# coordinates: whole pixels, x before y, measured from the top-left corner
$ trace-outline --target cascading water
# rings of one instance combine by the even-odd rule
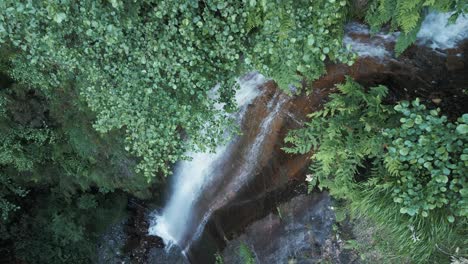
[[[450,13],[438,13],[434,12],[427,15],[421,26],[420,30],[417,35],[417,44],[432,47],[430,48],[443,50],[456,47],[458,43],[468,37],[468,16],[461,14],[454,23],[449,23]],[[400,32],[377,32],[372,34],[368,26],[355,22],[351,22],[346,27],[346,33],[343,40],[344,45],[350,45],[352,51],[356,52],[359,57],[371,57],[383,60],[385,59],[394,58],[392,45],[400,34]],[[372,36],[362,38],[358,36]]]
[[[388,50],[387,45],[391,42],[395,41],[399,34],[398,32],[394,33],[385,33],[379,32],[373,35],[373,37],[368,39],[356,38],[356,35],[362,35],[367,36],[371,35],[369,27],[365,25],[356,22],[352,22],[346,25],[346,33],[343,40],[344,45],[350,45],[352,50],[360,57],[372,57],[376,58],[383,59],[392,55],[392,51]]]
[[[269,127],[282,106],[286,102],[286,97],[277,93],[268,104],[268,114],[261,123],[258,133],[253,143],[241,154],[245,162],[238,168],[226,171],[226,165],[230,159],[239,148],[238,138],[228,144],[218,147],[214,153],[187,153],[193,160],[180,162],[176,168],[172,185],[172,192],[169,200],[162,213],[154,217],[149,230],[149,235],[157,235],[163,239],[167,248],[177,245],[185,251],[190,247],[191,242],[197,239],[204,228],[212,212],[224,204],[230,199],[228,193],[235,193],[249,178],[256,165],[256,157],[261,150],[262,144],[269,131]],[[238,123],[242,122],[247,111],[247,107],[260,93],[259,87],[266,81],[260,74],[251,74],[239,80],[240,89],[236,92],[236,100],[240,111],[236,115]]]
[[[460,15],[454,23],[449,23],[450,13],[429,13],[426,17],[422,24],[417,36],[420,43],[427,45],[435,49],[448,49],[456,47],[457,43],[467,38],[468,38],[468,16],[463,14]]]
[[[270,131],[270,128],[273,121],[278,114],[280,110],[287,100],[287,97],[280,93],[276,93],[272,100],[268,103],[267,108],[269,113],[260,125],[260,131],[255,140],[243,154],[244,158],[242,159],[245,161],[232,179],[223,186],[220,193],[225,194],[221,197],[217,197],[218,199],[213,200],[207,210],[203,215],[202,219],[197,228],[195,233],[190,242],[197,239],[203,231],[206,224],[213,212],[221,207],[234,198],[237,193],[248,180],[253,173],[258,163],[258,158],[262,149],[262,147],[266,137]],[[191,244],[189,242],[184,250],[185,252]]]

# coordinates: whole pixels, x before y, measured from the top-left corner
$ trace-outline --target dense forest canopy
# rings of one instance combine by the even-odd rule
[[[453,19],[467,12],[467,1],[395,0],[348,1],[342,0],[287,0],[283,1],[251,0],[230,1],[126,0],[57,0],[53,1],[1,0],[0,9],[0,233],[5,252],[29,263],[87,263],[95,257],[94,242],[100,231],[123,214],[127,196],[148,197],[150,185],[171,174],[174,163],[187,158],[187,151],[208,151],[227,141],[226,130],[238,131],[228,114],[235,110],[236,78],[250,71],[258,71],[276,82],[286,94],[299,93],[311,87],[303,87],[303,81],[312,82],[324,74],[326,63],[341,63],[352,65],[357,55],[343,44],[344,24],[353,19],[363,19],[375,31],[388,24],[391,31],[401,31],[395,50],[400,54],[416,40],[416,35],[425,16],[431,10],[453,12]],[[447,206],[449,222],[466,218],[466,115],[452,123],[416,104],[402,103],[395,108],[379,104],[387,91],[383,87],[372,88],[370,94],[357,99],[346,89],[359,90],[353,82],[341,87],[341,93],[350,97],[333,96],[329,108],[356,100],[367,107],[343,116],[333,115],[329,120],[322,111],[302,130],[292,132],[287,140],[295,144],[288,151],[304,153],[322,146],[314,158],[319,161],[312,169],[323,186],[339,195],[357,187],[350,182],[365,157],[375,160],[375,170],[387,170],[393,180],[373,183],[376,188],[383,188],[404,214],[429,216],[431,210]],[[411,147],[401,152],[404,136],[412,145],[418,140],[407,135],[408,121],[418,124],[420,116],[428,117],[423,129],[432,128],[438,145],[449,144],[451,149],[437,151],[445,167],[433,165],[421,149]],[[332,142],[320,137],[328,132],[340,135],[343,118],[355,123],[360,139]],[[446,193],[426,191],[411,174],[420,173],[431,179],[432,188],[450,188]],[[417,189],[400,186],[399,177],[406,177]],[[417,119],[411,115],[399,123],[396,112],[405,115],[407,111],[417,114]],[[407,165],[413,162],[406,157],[410,152],[421,166],[416,168]],[[376,147],[386,139],[390,144],[387,153]],[[329,149],[342,148],[336,153]],[[215,108],[218,102],[224,109]],[[441,168],[441,174],[432,167]]]
[[[216,100],[206,95],[217,84],[221,86],[217,100],[231,109],[236,76],[255,69],[276,80],[286,89],[288,84],[300,83],[296,71],[313,80],[323,73],[325,57],[346,62],[349,54],[342,47],[345,1],[317,1],[307,9],[302,8],[309,1],[283,1],[279,3],[263,1],[206,1],[95,1],[31,2],[3,1],[1,8],[6,11],[2,16],[1,42],[13,51],[10,58],[12,67],[9,71],[14,78],[37,88],[47,97],[53,97],[56,89],[70,89],[96,113],[94,128],[101,133],[119,129],[124,129],[126,149],[141,159],[138,167],[148,178],[159,172],[167,174],[172,163],[183,158],[186,151],[213,148],[222,136],[227,121],[213,106]],[[180,139],[182,131],[186,140]]]

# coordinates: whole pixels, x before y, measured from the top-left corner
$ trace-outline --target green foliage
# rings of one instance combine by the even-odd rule
[[[317,179],[321,188],[329,188],[332,194],[343,199],[352,193],[345,189],[352,189],[355,184],[354,176],[366,159],[377,159],[383,156],[384,137],[378,134],[382,129],[391,125],[389,117],[394,111],[389,107],[381,104],[383,98],[387,93],[387,88],[380,86],[372,88],[366,93],[361,86],[350,79],[346,83],[337,86],[341,94],[331,94],[329,102],[324,105],[324,109],[310,114],[311,120],[305,124],[305,128],[290,132],[284,142],[291,143],[293,147],[283,148],[288,153],[298,153],[305,154],[312,150],[314,163],[311,167],[312,176],[309,180],[309,191],[313,188]]]
[[[0,165],[4,166],[9,165],[20,171],[28,171],[33,169],[35,163],[39,163],[45,159],[45,153],[40,150],[41,147],[46,147],[47,143],[54,140],[49,129],[34,129],[26,128],[22,129],[18,128],[19,129],[2,129],[2,141],[0,144]]]
[[[340,198],[351,198],[352,191],[357,185],[355,178],[359,167],[365,167],[364,162],[368,162],[367,167],[372,173],[367,176],[367,185],[377,188],[390,188],[393,192],[393,201],[401,205],[400,213],[406,213],[412,216],[420,213],[425,217],[429,216],[429,211],[438,208],[443,208],[449,210],[448,221],[453,222],[455,216],[467,217],[466,191],[467,155],[468,151],[466,139],[468,114],[463,115],[455,124],[447,122],[447,117],[443,116],[439,117],[439,109],[428,111],[417,99],[410,103],[405,101],[398,104],[393,109],[382,104],[382,100],[387,90],[382,86],[370,88],[367,93],[355,82],[349,80],[338,87],[341,93],[330,95],[331,100],[325,104],[324,109],[310,114],[311,121],[305,124],[305,128],[293,131],[286,137],[285,142],[292,143],[292,147],[283,148],[286,152],[305,154],[312,150],[314,163],[311,168],[313,174],[306,177],[311,191],[318,179],[320,188],[329,188],[332,194]],[[398,120],[402,124],[398,127]]]
[[[439,109],[428,111],[417,99],[410,103],[404,101],[393,107],[381,104],[387,90],[384,86],[370,88],[367,92],[355,82],[349,80],[338,87],[341,93],[331,95],[329,102],[325,104],[323,109],[310,115],[311,120],[305,124],[304,128],[290,132],[285,141],[293,145],[284,150],[290,153],[306,153],[313,152],[311,174],[307,176],[310,191],[318,182],[320,188],[327,187],[335,198],[345,198],[348,203],[348,207],[356,217],[370,218],[386,237],[379,244],[383,252],[391,252],[389,263],[405,262],[409,259],[416,263],[424,263],[442,259],[447,260],[450,255],[458,256],[460,248],[464,248],[463,232],[466,228],[466,191],[467,155],[466,141],[468,114],[463,115],[456,123],[449,123],[446,116],[440,116]]]
[[[14,183],[11,179],[4,175],[0,173],[0,210],[1,218],[0,222],[8,219],[10,214],[21,208],[13,202],[18,198],[21,198],[26,196],[28,192],[20,186]]]
[[[428,9],[444,12],[454,11],[453,21],[459,15],[467,12],[468,8],[466,1],[452,0],[414,0],[410,1],[404,0],[371,0],[367,11],[366,20],[373,30],[375,31],[381,28],[385,23],[390,23],[392,30],[401,29],[402,33],[398,39],[395,47],[395,51],[400,54],[416,40],[416,36],[423,21]]]
[[[468,122],[468,114],[463,115],[455,124],[448,122],[446,116],[440,116],[440,109],[428,111],[417,99],[410,103],[405,101],[396,105],[394,109],[402,115],[399,127],[385,130],[384,135],[392,141],[388,146],[388,152],[385,156],[384,162],[392,177],[385,182],[391,185],[393,200],[402,206],[400,211],[410,215],[421,214],[425,217],[429,216],[429,211],[438,208],[444,208],[449,211],[448,220],[453,223],[455,216],[468,217],[467,199],[468,195],[468,186],[466,182],[466,176],[468,172],[468,158],[467,135],[468,131],[464,128]]]
[[[91,118],[78,109],[73,108],[63,113],[63,108],[70,104],[65,100],[61,100],[60,104],[45,101],[41,96],[28,94],[30,90],[21,85],[15,84],[10,88],[0,91],[0,97],[5,103],[5,113],[0,118],[0,172],[24,186],[39,184],[44,184],[59,187],[64,194],[72,194],[79,190],[87,190],[92,186],[98,187],[103,191],[111,191],[118,188],[132,192],[137,195],[141,195],[143,190],[148,186],[144,180],[133,173],[134,162],[126,156],[120,142],[114,139],[102,137],[94,131],[90,125]],[[49,116],[45,116],[41,112],[48,112]],[[50,120],[51,116],[56,118]]]
[[[466,227],[466,220],[455,225],[448,223],[444,212],[433,213],[427,217],[402,215],[399,211],[400,204],[388,202],[392,199],[392,191],[365,187],[353,200],[349,200],[347,206],[354,221],[364,221],[364,224],[356,226],[355,231],[359,234],[363,232],[370,232],[372,237],[372,243],[360,240],[358,242],[362,250],[361,254],[367,256],[369,263],[448,263],[451,256],[461,257],[467,255],[465,233]],[[371,259],[378,255],[378,260],[374,262]]]
[[[287,1],[258,1],[262,4],[251,5],[247,23],[247,29],[251,35],[248,40],[253,50],[248,50],[246,56],[246,62],[254,68],[271,77],[286,91],[290,84],[301,87],[300,81],[304,77],[309,80],[314,80],[321,76],[325,70],[324,62],[327,57],[334,62],[353,63],[354,56],[344,48],[342,43],[344,24],[346,17],[347,1],[332,1],[326,0],[312,1],[299,1],[289,0]],[[301,76],[296,76],[298,71]],[[256,1],[249,1],[255,3]]]
[[[226,127],[231,127],[231,120],[214,108],[215,101],[224,103],[227,110],[233,110],[234,79],[239,75],[254,68],[277,81],[283,89],[288,90],[288,84],[298,84],[300,78],[317,79],[324,71],[324,61],[327,57],[334,61],[351,62],[349,52],[341,46],[347,1],[247,1],[160,1],[74,1],[44,2],[7,0],[0,2],[0,43],[3,48],[16,51],[10,58],[9,72],[15,79],[39,89],[49,98],[55,97],[57,90],[73,82],[72,90],[96,113],[94,128],[101,133],[123,132],[125,149],[140,159],[136,169],[150,179],[157,174],[168,174],[173,163],[186,157],[185,152],[211,149],[222,140]],[[210,98],[207,94],[216,84],[220,84],[219,99]],[[242,58],[247,64],[241,67]]]
[[[251,250],[245,243],[241,242],[239,246],[239,256],[243,264],[254,264],[256,263],[254,254],[253,253]]]
[[[116,193],[105,195],[96,195],[88,194],[78,195],[71,199],[64,198],[60,193],[53,193],[49,195],[39,195],[35,197],[34,208],[16,219],[17,223],[9,226],[10,238],[13,240],[17,257],[29,263],[92,263],[96,258],[95,252],[96,248],[95,242],[100,232],[110,224],[123,217],[123,211],[126,205],[126,196]],[[93,207],[83,208],[83,199],[88,200],[90,198],[94,200]]]
[[[1,112],[0,117],[0,218],[1,245],[7,243],[16,257],[28,263],[89,263],[95,259],[96,240],[101,231],[114,221],[121,218],[126,204],[126,195],[114,192],[117,188],[143,197],[148,186],[145,180],[132,172],[136,162],[126,155],[119,137],[110,138],[99,135],[91,126],[92,115],[75,100],[71,89],[58,89],[55,97],[48,100],[38,91],[24,85],[13,84],[3,87],[0,91]],[[77,105],[70,108],[72,102]]]
[[[222,256],[218,251],[215,255],[215,264],[224,264],[224,260]]]

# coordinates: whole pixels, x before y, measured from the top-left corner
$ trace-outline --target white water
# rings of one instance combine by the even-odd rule
[[[259,133],[245,155],[243,165],[239,173],[231,182],[227,183],[223,190],[226,190],[226,194],[223,197],[212,202],[208,210],[204,215],[193,237],[190,242],[194,241],[200,236],[204,229],[213,212],[214,211],[220,208],[233,198],[233,197],[244,185],[249,180],[249,176],[253,175],[258,163],[258,157],[261,155],[262,147],[268,134],[271,133],[271,127],[272,123],[278,115],[282,107],[287,102],[287,97],[280,93],[276,93],[273,99],[268,104],[267,108],[269,112],[268,116],[263,120],[260,126],[261,129]],[[187,247],[183,250],[186,251],[190,245],[190,243],[188,243]]]
[[[446,49],[455,48],[460,41],[468,38],[468,16],[464,15],[460,15],[454,24],[449,24],[448,21],[451,15],[450,13],[436,13],[434,12],[427,15],[421,26],[417,36],[417,43],[421,45],[425,45],[435,49]],[[346,27],[346,33],[343,40],[344,45],[350,45],[352,51],[356,52],[359,57],[371,57],[381,59],[393,57],[393,51],[388,49],[388,44],[396,41],[397,38],[401,32],[390,32],[392,33],[378,32],[372,35],[368,26],[354,22],[350,22]],[[360,38],[352,35],[354,34],[366,36],[372,36],[368,38]]]
[[[343,41],[345,45],[350,45],[353,52],[357,53],[359,57],[372,57],[382,59],[391,56],[392,52],[387,50],[385,44],[391,42],[395,41],[399,34],[398,32],[394,33],[385,33],[379,32],[375,34],[365,42],[350,35],[349,33],[354,33],[356,34],[369,36],[371,34],[368,26],[354,22],[350,22],[346,27],[347,34],[345,34]]]
[[[156,216],[149,230],[149,235],[157,235],[163,239],[168,248],[175,244],[179,244],[186,236],[192,220],[193,206],[205,186],[217,176],[213,171],[215,164],[223,161],[223,157],[231,144],[228,144],[223,146],[219,146],[214,153],[186,153],[193,159],[181,162],[177,165],[173,178],[171,197],[160,215]],[[249,76],[238,80],[240,88],[236,93],[236,102],[239,108],[239,112],[236,119],[241,122],[248,106],[260,93],[258,87],[265,82],[265,78],[259,74],[250,74]],[[213,93],[218,92],[215,86]],[[215,94],[209,95],[215,97]]]
[[[360,42],[348,36],[346,36],[344,40],[345,45],[350,44],[351,46],[351,50],[356,53],[357,53],[359,57],[370,57],[383,58],[390,55],[391,53],[382,45],[374,43],[370,43]]]
[[[420,43],[428,45],[433,48],[444,49],[448,49],[456,47],[459,42],[464,39],[468,38],[468,16],[464,15],[460,15],[454,24],[447,24],[451,14],[449,13],[429,13],[426,17],[422,24],[417,36]]]

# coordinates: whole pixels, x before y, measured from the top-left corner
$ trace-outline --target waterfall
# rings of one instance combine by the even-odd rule
[[[214,211],[220,208],[228,202],[233,199],[235,194],[239,191],[248,180],[250,176],[254,174],[254,171],[258,164],[259,158],[265,139],[270,132],[271,124],[278,115],[281,109],[287,100],[287,97],[279,92],[277,92],[271,101],[269,101],[267,108],[269,113],[260,125],[260,131],[253,142],[244,153],[243,163],[239,170],[231,180],[232,181],[226,183],[222,188],[222,197],[218,197],[212,201],[208,209],[203,215],[202,219],[199,224],[194,235],[190,241],[191,243],[199,237],[203,231],[206,224]],[[188,250],[190,243],[188,243],[184,251]]]
[[[258,134],[255,139],[242,154],[245,161],[239,168],[230,168],[225,172],[231,158],[237,155],[239,147],[238,138],[234,138],[230,143],[218,147],[214,153],[187,153],[192,159],[188,161],[183,161],[177,164],[173,177],[172,188],[169,200],[160,214],[156,214],[149,229],[149,234],[161,237],[164,241],[167,248],[176,245],[185,250],[190,246],[191,242],[197,239],[203,230],[213,211],[219,208],[229,200],[228,192],[235,193],[248,180],[256,165],[256,156],[261,151],[261,147],[269,131],[270,126],[281,107],[286,101],[285,96],[278,93],[268,103],[268,114],[261,123]],[[259,74],[250,74],[238,81],[240,88],[236,93],[236,100],[239,111],[235,116],[238,123],[241,124],[247,112],[247,107],[260,93],[259,87],[265,82],[265,78]]]

